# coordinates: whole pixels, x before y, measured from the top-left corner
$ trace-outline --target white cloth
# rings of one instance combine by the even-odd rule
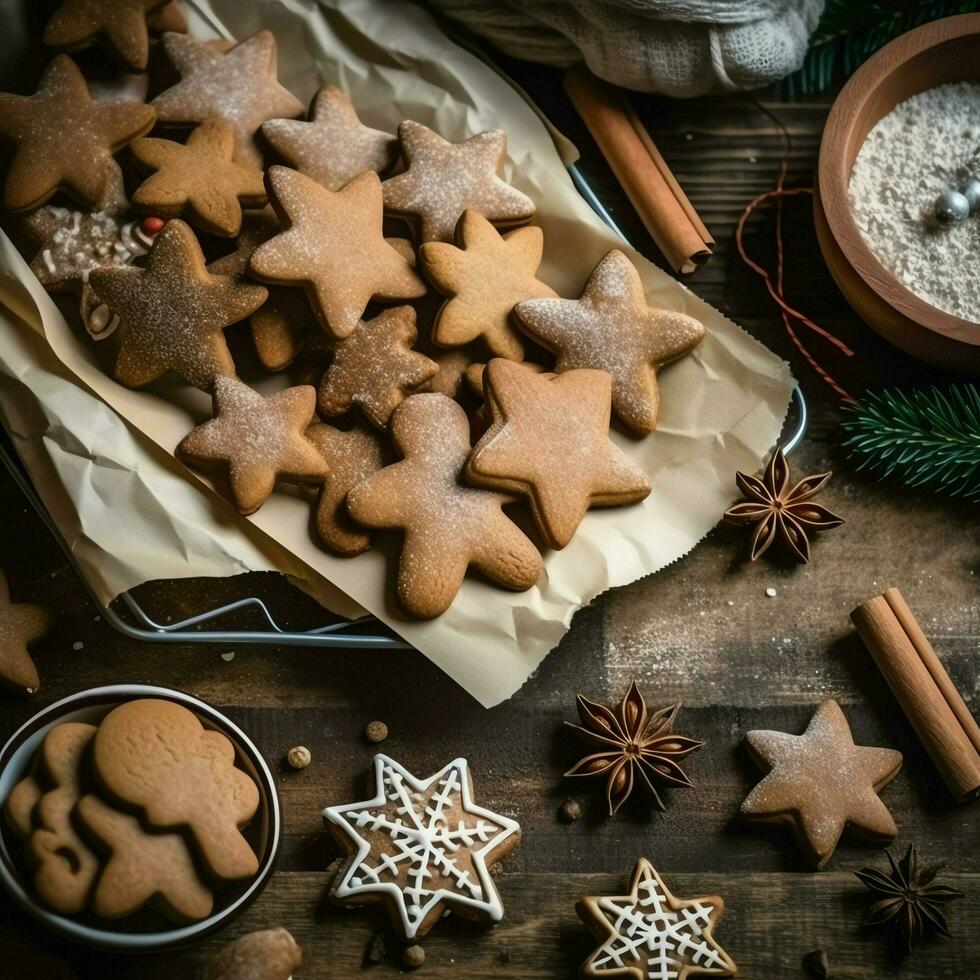
[[[656,92],[677,97],[693,97],[716,91],[759,88],[800,68],[811,35],[822,13],[825,0],[529,0],[431,0],[444,13],[511,56],[564,68],[583,60],[594,73],[608,81],[633,90]]]

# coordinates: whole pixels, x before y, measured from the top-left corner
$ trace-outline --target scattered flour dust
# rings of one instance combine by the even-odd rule
[[[942,228],[932,219],[935,199],[945,188],[957,188],[969,176],[980,178],[980,82],[955,82],[928,89],[899,104],[872,129],[856,157],[849,184],[850,199],[856,221],[869,247],[881,263],[919,297],[940,310],[980,324],[980,278],[977,274],[977,258],[980,253],[980,214],[973,214],[958,225]]]

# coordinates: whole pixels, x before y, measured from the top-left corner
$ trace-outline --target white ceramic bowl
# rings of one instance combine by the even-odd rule
[[[5,800],[14,786],[28,771],[33,756],[48,729],[61,722],[74,721],[97,723],[117,704],[137,698],[157,698],[173,701],[193,711],[205,726],[225,733],[236,747],[237,765],[254,779],[260,792],[260,807],[247,833],[259,857],[259,870],[255,878],[244,885],[216,895],[217,910],[207,918],[190,925],[138,930],[127,926],[125,919],[116,924],[105,923],[93,916],[69,917],[50,911],[37,901],[29,884],[23,880],[19,855],[20,844],[5,824],[0,832],[0,881],[15,901],[33,917],[64,938],[97,947],[118,951],[155,952],[192,942],[227,925],[260,894],[271,876],[280,847],[282,832],[281,810],[273,775],[258,749],[239,727],[211,706],[185,693],[165,687],[132,684],[101,687],[78,692],[41,710],[14,733],[0,751],[0,801]]]

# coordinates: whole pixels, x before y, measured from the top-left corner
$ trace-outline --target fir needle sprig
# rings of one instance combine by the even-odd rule
[[[941,390],[935,387],[885,390],[869,393],[861,403],[848,409],[842,424],[846,437],[842,445],[857,462],[859,470],[868,470],[880,478],[895,478],[909,487],[929,489],[980,502],[980,392],[974,384],[966,383]]]

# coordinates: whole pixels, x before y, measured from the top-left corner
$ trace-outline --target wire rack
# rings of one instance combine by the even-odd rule
[[[130,592],[123,593],[111,606],[103,603],[44,504],[4,431],[0,428],[0,459],[55,538],[104,619],[115,629],[130,638],[151,643],[190,643],[220,645],[284,645],[344,649],[412,649],[372,616],[354,620],[342,620],[308,630],[291,630],[280,627],[263,598],[254,595],[236,599],[176,622],[162,622],[149,614]],[[567,169],[578,191],[602,220],[628,245],[628,240],[574,164]],[[783,444],[784,453],[792,452],[805,435],[808,418],[807,404],[800,389],[796,387],[794,394],[797,422],[794,432]],[[263,624],[260,628],[219,628],[219,621],[232,622],[246,612],[258,613]]]

